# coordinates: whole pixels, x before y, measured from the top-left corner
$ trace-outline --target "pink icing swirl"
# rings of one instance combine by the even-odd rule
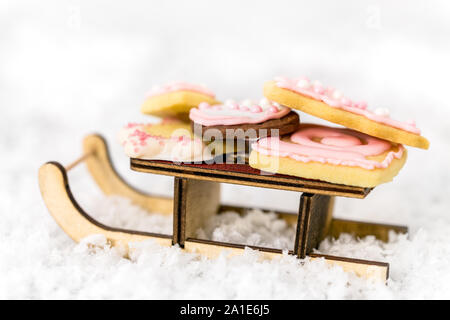
[[[281,77],[277,77],[275,80],[277,86],[284,89],[290,90],[323,102],[332,107],[337,108],[363,116],[370,120],[399,129],[420,135],[421,131],[416,126],[414,121],[401,122],[390,118],[386,109],[378,109],[374,111],[367,110],[367,103],[363,101],[359,102],[355,102],[344,96],[343,96],[341,92],[331,87],[325,88],[319,81],[310,82],[308,78],[304,77],[292,79]]]
[[[151,97],[173,92],[180,91],[188,91],[200,93],[214,98],[215,94],[211,90],[207,88],[203,85],[192,84],[185,82],[172,82],[167,84],[159,86],[155,86],[147,93],[147,97]]]
[[[270,101],[264,98],[257,102],[249,100],[245,100],[240,103],[230,100],[227,101],[223,104],[213,105],[203,102],[199,104],[198,108],[192,108],[190,111],[189,118],[194,122],[204,126],[225,125],[235,125],[248,123],[251,124],[260,123],[272,119],[278,119],[288,114],[292,110],[275,102]]]
[[[353,130],[312,125],[305,125],[290,137],[291,142],[282,141],[277,137],[270,137],[261,139],[252,145],[253,149],[262,154],[267,155],[283,157],[289,157],[295,160],[307,163],[310,162],[316,162],[355,167],[360,167],[369,170],[380,168],[387,168],[394,159],[399,159],[403,156],[404,148],[402,145],[398,145],[398,150],[389,152],[381,162],[373,160],[367,159],[368,157],[381,155],[391,149],[392,146],[390,142],[367,135]]]

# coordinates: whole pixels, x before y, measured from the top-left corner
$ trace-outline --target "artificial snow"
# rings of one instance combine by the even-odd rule
[[[204,299],[270,298],[275,299],[450,299],[450,171],[448,84],[450,45],[449,3],[445,1],[426,7],[424,3],[407,1],[385,2],[361,1],[306,3],[258,1],[258,11],[252,2],[231,1],[221,4],[207,1],[185,2],[161,2],[145,1],[112,5],[103,1],[71,2],[54,0],[36,3],[29,1],[1,1],[0,6],[0,156],[0,299],[152,298],[157,299],[191,298]],[[393,182],[377,187],[364,200],[340,198],[336,201],[335,215],[341,218],[409,225],[409,235],[391,234],[389,242],[383,243],[371,237],[360,239],[345,235],[334,241],[324,240],[318,249],[320,253],[390,262],[390,278],[387,284],[362,279],[319,260],[299,260],[288,254],[272,261],[258,261],[258,252],[248,249],[243,256],[227,258],[225,253],[215,261],[185,252],[177,246],[164,248],[152,241],[134,244],[128,258],[121,248],[112,248],[101,235],[93,235],[76,244],[59,228],[46,209],[39,193],[37,174],[40,165],[52,159],[67,165],[81,154],[81,140],[86,133],[101,132],[109,142],[114,163],[122,176],[133,185],[147,192],[169,196],[173,190],[173,178],[130,171],[128,159],[116,142],[117,131],[128,122],[142,122],[155,120],[139,113],[146,92],[152,85],[173,80],[182,80],[206,84],[222,99],[261,98],[262,82],[278,75],[293,77],[303,75],[329,83],[356,100],[367,100],[370,107],[389,107],[392,117],[403,120],[414,119],[432,144],[428,151],[409,148],[408,162]],[[69,181],[74,195],[84,209],[103,223],[114,226],[171,234],[172,218],[156,213],[148,213],[120,197],[104,197],[81,165],[69,173]],[[276,247],[288,247],[292,239],[292,230],[272,215],[256,211],[243,217],[230,212],[207,221],[199,234],[207,238]],[[296,212],[299,200],[299,193],[223,185],[223,202],[235,205]],[[301,122],[326,123],[301,113]],[[148,20],[148,12],[157,12]]]
[[[277,218],[276,214],[272,212],[264,212],[255,209],[247,212],[242,216],[235,212],[229,211],[223,212],[219,215],[210,218],[204,223],[204,227],[197,230],[196,234],[198,238],[223,242],[227,242],[257,246],[262,247],[276,248],[286,250],[293,250],[295,235],[295,227],[288,225],[284,220]]]

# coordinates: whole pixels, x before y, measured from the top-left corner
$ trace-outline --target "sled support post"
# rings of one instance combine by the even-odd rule
[[[220,184],[215,182],[185,178],[180,178],[174,177],[174,236],[177,235],[174,239],[174,243],[178,243],[183,248],[187,238],[196,238],[196,230],[202,227],[204,222],[209,218],[217,214],[220,206]]]
[[[325,195],[303,193],[301,197],[297,222],[296,236],[294,246],[294,252],[299,258],[303,258],[321,243],[319,242],[324,239],[327,234],[331,224],[334,202],[334,197]]]

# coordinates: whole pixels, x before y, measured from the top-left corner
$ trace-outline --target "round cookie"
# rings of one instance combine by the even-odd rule
[[[347,185],[363,187],[373,187],[391,181],[398,173],[406,161],[407,157],[407,152],[403,145],[394,143],[367,135],[350,129],[329,127],[309,124],[302,124],[299,130],[289,137],[280,138],[270,137],[261,139],[252,145],[252,150],[249,161],[251,167],[269,172],[289,175]]]
[[[187,120],[190,108],[197,107],[201,102],[203,102],[214,104],[219,102],[215,99],[215,95],[212,91],[201,85],[190,84],[183,82],[175,82],[160,86],[153,87],[147,95],[147,98],[141,108],[142,113],[162,117],[175,117]]]
[[[306,78],[291,79],[285,78],[276,78],[275,81],[266,82],[264,86],[264,96],[283,105],[305,112],[312,115],[376,137],[394,142],[424,149],[429,149],[429,143],[427,139],[420,135],[420,131],[415,125],[414,121],[402,122],[390,118],[386,109],[378,109],[374,111],[368,111],[366,102],[355,102],[343,96],[340,91],[330,88],[324,88],[320,82],[311,82]]]
[[[228,100],[223,104],[212,105],[207,103],[202,103],[196,108],[191,109],[190,114],[191,123],[195,134],[202,137],[207,140],[215,140],[219,134],[221,140],[254,140],[263,137],[274,135],[285,135],[293,132],[298,128],[299,122],[299,117],[297,113],[286,107],[282,106],[275,102],[272,102],[264,98],[257,103],[248,99],[238,103],[232,100]]]

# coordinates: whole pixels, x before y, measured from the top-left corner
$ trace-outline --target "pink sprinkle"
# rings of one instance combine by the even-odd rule
[[[315,85],[314,87],[314,91],[319,94],[323,94],[325,91],[322,85]]]
[[[367,102],[365,101],[361,101],[356,103],[356,107],[364,110],[367,109]]]
[[[126,126],[126,128],[129,128],[127,129],[132,128],[137,126],[141,126],[143,124],[135,123],[128,123]]]
[[[139,148],[134,148],[134,152],[137,153],[139,152]]]
[[[140,142],[141,147],[142,146],[146,146],[147,144],[144,140]]]
[[[415,120],[407,120],[406,123],[412,126],[416,127],[416,123]]]
[[[252,106],[250,110],[253,113],[259,113],[263,111],[261,107],[262,106],[256,105],[254,106]]]

